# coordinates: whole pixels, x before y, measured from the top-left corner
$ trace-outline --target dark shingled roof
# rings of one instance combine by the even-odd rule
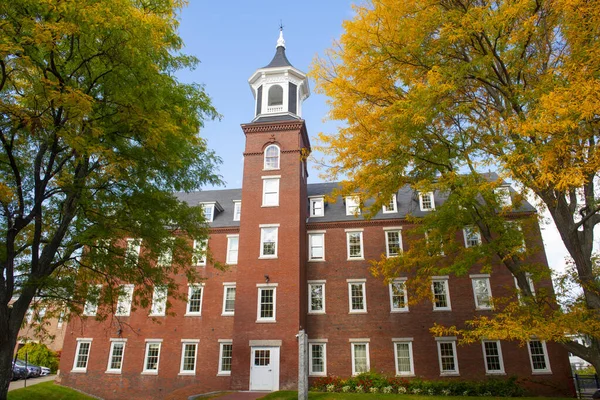
[[[286,66],[292,67],[291,63],[290,63],[285,54],[285,47],[281,46],[277,46],[276,52],[273,58],[269,64],[262,68],[267,68],[288,67]]]
[[[252,122],[275,122],[282,121],[299,120],[300,118],[296,116],[288,114],[284,114],[286,115],[263,116],[262,116],[258,118],[254,121]]]
[[[232,227],[239,226],[239,221],[233,221],[233,200],[241,200],[241,189],[229,189],[227,190],[214,190],[186,193],[176,193],[178,198],[192,205],[196,205],[203,202],[218,202],[223,209],[222,213],[215,210],[214,219],[210,227]],[[427,212],[420,210],[418,193],[407,185],[397,192],[397,213],[384,213],[380,211],[371,218],[375,220],[394,219],[403,219],[409,214],[416,217],[424,216]],[[339,195],[336,201],[325,203],[324,217],[311,217],[307,222],[324,222],[345,221],[364,220],[364,216],[346,215],[345,203],[343,197]],[[330,194],[335,188],[339,187],[339,182],[307,184],[307,196],[324,196]],[[434,192],[434,201],[437,208],[447,199],[447,193]],[[526,201],[523,201],[519,208],[513,211],[517,212],[535,212],[535,208]],[[372,204],[374,200],[366,200],[363,205],[367,207]],[[490,174],[486,179],[497,179],[497,174]],[[510,186],[510,192],[514,194],[514,189]],[[244,213],[242,204],[242,219]]]

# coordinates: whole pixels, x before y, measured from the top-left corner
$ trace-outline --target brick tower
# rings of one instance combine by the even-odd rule
[[[306,221],[308,216],[307,195],[307,173],[303,155],[311,150],[304,120],[301,117],[302,102],[310,93],[306,75],[292,66],[285,55],[285,44],[281,30],[275,55],[270,63],[253,74],[249,81],[255,100],[255,116],[251,123],[241,125],[246,138],[242,192],[243,216],[240,223],[238,271],[233,342],[232,389],[251,390],[275,390],[295,387],[298,370],[298,348],[296,334],[305,325],[306,305]]]

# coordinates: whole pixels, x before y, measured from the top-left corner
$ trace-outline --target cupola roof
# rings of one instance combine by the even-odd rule
[[[283,35],[282,29],[280,29],[280,32],[276,47],[276,52],[273,58],[269,64],[262,68],[268,68],[289,67],[293,67],[289,61],[286,56],[285,51],[285,41]]]

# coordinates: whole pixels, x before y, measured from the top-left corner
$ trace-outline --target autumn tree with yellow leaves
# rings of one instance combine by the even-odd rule
[[[600,278],[598,258],[593,249],[595,227],[600,221],[600,206],[598,188],[600,124],[600,9],[595,2],[580,0],[402,0],[373,0],[355,8],[356,17],[344,23],[344,34],[330,51],[314,63],[312,74],[317,82],[317,90],[330,97],[330,118],[345,122],[336,134],[321,134],[324,148],[333,161],[331,176],[342,175],[347,179],[342,190],[377,199],[371,211],[381,207],[400,188],[407,184],[419,191],[435,191],[449,197],[443,205],[422,219],[415,219],[419,228],[412,233],[421,239],[401,257],[375,262],[372,271],[390,278],[409,271],[416,275],[413,284],[425,298],[429,276],[447,273],[464,274],[476,264],[488,271],[500,261],[517,279],[522,301],[495,299],[496,312],[492,318],[477,318],[460,327],[433,327],[433,334],[455,333],[466,343],[486,338],[527,341],[533,334],[542,339],[556,341],[600,370]],[[514,208],[527,196],[534,196],[551,214],[572,260],[566,272],[556,280],[562,303],[558,307],[552,290],[531,292],[527,276],[536,281],[550,276],[545,267],[531,263],[521,245],[523,231],[505,221],[516,218],[509,207],[504,207],[496,189],[503,179],[514,181],[520,189]],[[477,225],[484,243],[472,249],[455,245],[453,238],[466,225]],[[587,347],[569,340],[571,334],[587,336],[592,343]],[[490,180],[480,172],[495,168],[502,179]],[[536,221],[519,221],[525,230]]]
[[[154,285],[163,285],[174,290],[173,274],[186,274],[192,279],[190,238],[201,240],[207,237],[208,230],[199,207],[190,207],[176,199],[174,192],[197,190],[201,185],[219,183],[214,166],[219,162],[198,133],[203,121],[218,116],[202,86],[180,83],[173,74],[181,68],[193,68],[197,62],[195,58],[181,53],[182,41],[177,32],[177,13],[184,1],[177,0],[0,0],[0,399],[6,399],[10,379],[11,361],[20,326],[32,301],[61,300],[70,311],[80,311],[91,289],[102,283],[102,290],[94,293],[100,306],[98,318],[109,318],[120,292],[119,283],[124,282],[136,284],[134,307],[147,305]],[[123,240],[128,237],[139,239],[145,248],[137,262],[130,262],[125,255]],[[166,261],[156,267],[156,259]]]

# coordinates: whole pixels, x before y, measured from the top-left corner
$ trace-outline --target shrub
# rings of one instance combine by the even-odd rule
[[[27,362],[34,365],[49,367],[53,373],[57,372],[59,361],[58,355],[53,351],[49,349],[46,345],[38,343],[26,343],[17,353],[18,358],[25,360],[25,356],[27,355]]]

